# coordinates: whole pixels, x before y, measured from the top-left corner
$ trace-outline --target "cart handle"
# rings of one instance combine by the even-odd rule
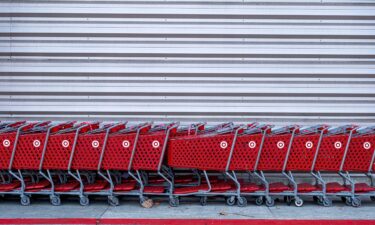
[[[375,133],[375,125],[373,126],[366,127],[364,128],[360,128],[356,130],[359,136],[360,135],[365,135]]]
[[[327,128],[329,128],[329,126],[325,124],[321,124],[317,125],[314,125],[309,127],[303,128],[305,129],[300,130],[300,134],[307,135],[305,134],[320,133],[323,129],[326,133],[327,131],[326,127]]]
[[[289,125],[284,127],[283,127],[273,130],[272,129],[272,134],[277,134],[290,133],[295,132],[293,133],[298,133],[299,129],[299,126],[297,125]]]
[[[353,131],[352,133],[354,133],[357,131],[355,130],[359,128],[359,126],[357,125],[345,125],[337,127],[327,130],[329,135],[342,134]]]
[[[51,127],[50,130],[51,133],[55,133],[61,130],[72,128],[76,122],[77,121],[67,121]]]

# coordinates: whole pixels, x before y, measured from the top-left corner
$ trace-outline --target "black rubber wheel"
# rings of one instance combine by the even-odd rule
[[[22,206],[29,206],[30,204],[30,197],[25,195],[23,196],[21,196],[20,202]]]
[[[119,204],[119,198],[115,196],[108,196],[108,201],[109,205],[114,206],[118,206]]]
[[[207,200],[208,200],[207,196],[202,196],[204,197],[200,197],[200,203],[202,206],[206,206],[207,204]]]
[[[61,204],[61,200],[59,196],[55,195],[51,196],[50,197],[50,203],[54,206],[60,206]]]
[[[361,205],[361,200],[359,198],[355,197],[353,197],[351,201],[353,207],[360,207]]]
[[[267,207],[273,207],[275,204],[274,198],[273,200],[271,197],[267,197],[265,203]]]
[[[257,197],[255,200],[255,204],[259,206],[261,206],[263,203],[264,202],[263,197]]]
[[[247,199],[245,197],[241,196],[242,197],[238,197],[237,200],[237,204],[239,207],[243,207],[247,206]]]
[[[331,207],[332,205],[332,200],[328,199],[330,198],[324,197],[322,201],[323,206],[326,207]]]
[[[234,196],[230,196],[232,197],[227,197],[226,199],[226,203],[228,206],[232,206],[236,203],[235,198]]]
[[[85,206],[89,205],[89,198],[86,196],[81,196],[80,199],[80,204],[81,206]]]
[[[173,197],[169,199],[169,203],[171,207],[175,207],[179,206],[179,198],[177,197]]]
[[[304,202],[301,198],[297,197],[296,197],[294,201],[294,203],[296,207],[300,207],[303,206]]]

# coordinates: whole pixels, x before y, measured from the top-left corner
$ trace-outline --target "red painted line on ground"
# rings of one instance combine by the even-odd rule
[[[240,224],[253,225],[265,225],[269,224],[276,225],[375,225],[375,220],[302,220],[298,220],[266,219],[130,219],[126,218],[122,219],[116,219],[110,218],[106,219],[84,218],[11,218],[0,218],[0,224],[88,224],[105,225],[114,224],[149,225],[180,225],[184,224],[199,225],[236,225]]]

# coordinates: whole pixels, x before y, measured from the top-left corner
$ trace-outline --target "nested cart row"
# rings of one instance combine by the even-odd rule
[[[303,198],[310,196],[320,205],[331,206],[333,196],[339,196],[347,204],[357,207],[361,205],[360,196],[375,198],[374,172],[375,144],[375,127],[360,127],[353,125],[334,127],[323,125],[304,127],[295,125],[276,128],[271,125],[254,123],[243,125],[228,123],[211,126],[201,123],[186,125],[175,123],[160,124],[146,123],[128,125],[126,122],[108,123],[90,122],[69,122],[57,123],[48,121],[36,122],[17,121],[0,123],[0,195],[20,195],[21,205],[29,205],[31,195],[47,195],[53,205],[61,205],[60,196],[68,195],[77,196],[81,205],[89,204],[89,195],[107,196],[110,205],[119,205],[119,196],[138,196],[142,206],[151,207],[153,203],[150,196],[167,196],[171,206],[178,206],[180,198],[187,196],[199,197],[202,205],[207,204],[207,199],[211,196],[223,196],[228,205],[246,206],[248,197],[254,197],[257,205],[273,206],[275,197],[283,197],[288,204],[303,205]],[[366,176],[369,182],[360,182],[353,178],[353,174]],[[300,175],[313,177],[313,182],[298,181]],[[342,182],[330,182],[333,173],[340,178]],[[285,180],[276,183],[270,177],[276,175]]]

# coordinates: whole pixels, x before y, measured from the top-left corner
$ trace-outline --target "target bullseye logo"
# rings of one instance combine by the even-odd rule
[[[254,141],[250,141],[248,144],[249,147],[251,148],[255,148],[256,146],[256,142]]]
[[[307,141],[305,144],[305,146],[307,149],[311,149],[313,147],[313,143],[311,141]]]
[[[126,148],[130,147],[130,142],[128,140],[124,140],[122,143],[122,145],[125,149]]]
[[[93,141],[92,142],[92,147],[94,148],[98,148],[99,146],[99,141],[95,140]]]
[[[40,147],[41,143],[39,140],[34,140],[33,142],[33,146],[37,148],[38,147]]]
[[[70,144],[68,140],[63,140],[61,144],[62,146],[62,147],[66,148],[69,147]]]
[[[223,149],[227,148],[228,147],[228,143],[225,141],[221,141],[220,143],[220,147]]]
[[[342,147],[342,143],[340,141],[336,141],[334,144],[334,146],[336,149],[340,149]]]
[[[369,150],[371,147],[371,143],[369,142],[364,142],[363,144],[363,148],[367,150]]]
[[[6,138],[3,142],[3,146],[5,147],[9,147],[10,145],[10,141],[7,139]]]
[[[160,142],[156,140],[155,139],[152,143],[152,147],[154,148],[158,148],[160,146]]]
[[[283,141],[279,141],[278,143],[277,141],[277,147],[280,149],[284,148],[285,144]]]

